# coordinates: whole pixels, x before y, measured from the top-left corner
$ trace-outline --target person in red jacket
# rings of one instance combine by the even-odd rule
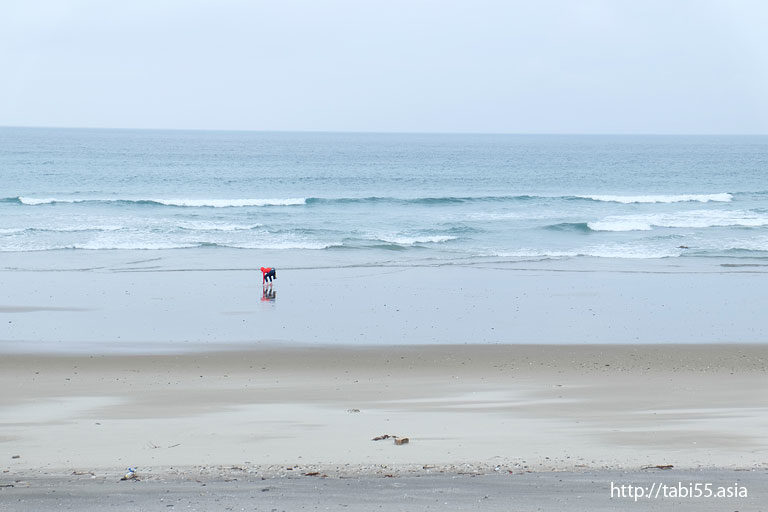
[[[273,279],[276,279],[276,272],[274,268],[266,267],[260,267],[261,272],[262,270],[263,283],[266,284],[267,282],[271,283]]]

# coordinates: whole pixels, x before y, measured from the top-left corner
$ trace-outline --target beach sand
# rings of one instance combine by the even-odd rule
[[[319,471],[335,475],[409,473],[432,465],[447,471],[531,470],[634,469],[648,465],[673,465],[677,468],[765,468],[768,462],[768,346],[735,345],[577,346],[420,346],[291,348],[276,347],[202,354],[109,356],[4,355],[0,362],[0,468],[6,480],[16,475],[81,471],[120,471],[136,465],[145,473],[183,467],[239,466],[273,474]],[[371,441],[383,434],[410,438],[409,444],[398,446],[391,440]]]
[[[721,262],[532,262],[443,267],[282,268],[276,286],[276,301],[263,301],[259,278],[239,253],[213,267],[199,250],[183,257],[148,258],[130,252],[101,255],[92,262],[66,252],[54,261],[34,255],[5,260],[0,307],[0,510],[100,510],[107,505],[135,504],[140,510],[166,510],[165,496],[175,496],[191,510],[216,510],[230,498],[234,509],[324,508],[355,502],[347,510],[452,508],[458,510],[507,510],[516,498],[519,510],[610,510],[618,506],[606,490],[610,481],[638,482],[658,472],[667,480],[749,485],[749,501],[647,502],[645,510],[711,510],[754,510],[768,495],[768,357],[765,286],[768,275],[762,267],[727,266]],[[139,482],[116,483],[129,467],[138,467]],[[372,438],[384,435],[408,437],[407,445]]]
[[[12,488],[0,488],[0,502],[8,512],[57,512],[61,510],[92,512],[111,510],[167,511],[172,510],[205,511],[233,510],[278,511],[307,510],[340,510],[366,512],[386,510],[413,511],[435,510],[521,512],[546,510],[603,512],[622,510],[642,511],[743,512],[764,510],[766,471],[649,469],[630,471],[602,471],[510,473],[499,471],[481,475],[469,472],[457,474],[435,472],[393,478],[366,476],[338,478],[297,475],[265,477],[251,470],[231,470],[215,475],[193,473],[143,477],[139,480],[118,481],[112,476],[99,473],[41,477],[21,480]],[[627,485],[654,491],[652,498],[627,496]],[[697,488],[703,494],[707,488],[716,496],[721,490],[733,493],[731,497],[692,497]],[[680,497],[682,488],[689,496]],[[622,485],[626,496],[619,495]],[[663,489],[656,498],[655,489]]]

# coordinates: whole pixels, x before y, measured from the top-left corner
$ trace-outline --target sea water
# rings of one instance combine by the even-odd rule
[[[0,252],[33,252],[141,250],[159,254],[164,250],[205,248],[213,259],[220,248],[270,252],[274,261],[297,251],[313,260],[373,265],[395,262],[403,265],[448,264],[455,262],[598,258],[646,259],[719,257],[768,258],[768,136],[462,135],[226,132],[18,128],[0,128]]]

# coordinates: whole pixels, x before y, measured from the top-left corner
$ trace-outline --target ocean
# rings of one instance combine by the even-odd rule
[[[204,249],[213,257],[220,248],[269,251],[277,266],[283,254],[320,263],[372,265],[437,265],[463,262],[593,258],[650,259],[726,257],[768,259],[768,136],[463,135],[227,132],[83,129],[0,128],[0,252]]]

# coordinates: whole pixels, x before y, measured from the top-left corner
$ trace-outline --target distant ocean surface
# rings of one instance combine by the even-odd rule
[[[598,136],[343,134],[0,128],[0,252],[146,250],[197,248],[284,251],[304,251],[310,257],[340,259],[367,264],[394,260],[406,264],[484,260],[514,261],[535,258],[648,258],[709,257],[768,258],[768,136]]]

